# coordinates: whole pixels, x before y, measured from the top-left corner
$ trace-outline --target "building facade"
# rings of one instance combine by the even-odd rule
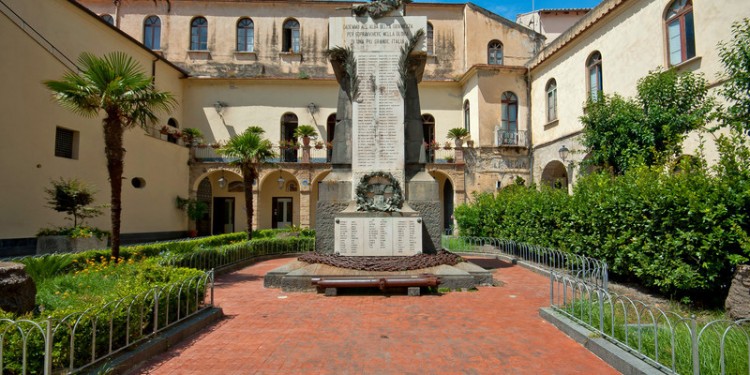
[[[246,1],[150,0],[50,0],[39,6],[23,0],[4,0],[0,5],[0,42],[6,51],[17,51],[3,58],[3,78],[19,91],[6,91],[1,105],[9,146],[2,148],[2,180],[0,248],[24,248],[40,227],[64,224],[60,215],[45,207],[43,187],[57,177],[78,177],[99,187],[98,202],[107,202],[103,144],[98,119],[82,119],[53,103],[41,82],[77,69],[74,61],[81,52],[126,51],[154,76],[157,87],[174,93],[180,106],[152,128],[126,134],[126,175],[130,181],[123,194],[123,233],[133,239],[175,237],[194,227],[202,235],[245,230],[244,197],[240,173],[212,149],[251,126],[261,126],[279,156],[263,170],[254,188],[255,228],[294,226],[314,227],[318,185],[330,170],[331,151],[326,148],[335,129],[338,85],[327,57],[329,18],[351,16],[351,4],[339,1],[265,0]],[[473,192],[490,192],[520,180],[565,187],[574,182],[578,163],[587,155],[580,145],[581,117],[586,98],[600,93],[634,95],[637,80],[660,66],[703,73],[713,86],[720,85],[717,42],[730,39],[731,22],[750,16],[750,5],[741,0],[717,2],[680,0],[605,0],[594,9],[541,10],[520,16],[515,23],[472,4],[409,3],[406,15],[427,16],[427,61],[419,89],[429,173],[440,183],[443,225],[449,229],[454,205],[468,202]],[[198,198],[211,206],[208,215],[192,223],[174,203],[177,196]],[[292,134],[299,125],[314,125],[321,142],[305,149]],[[459,127],[470,131],[470,140],[459,150],[447,139],[448,130]],[[58,132],[71,139],[75,157],[54,156]],[[204,139],[188,146],[174,134],[189,127],[201,130]],[[91,224],[108,228],[106,215]],[[146,182],[136,189],[134,180]],[[562,148],[570,151],[563,160]]]

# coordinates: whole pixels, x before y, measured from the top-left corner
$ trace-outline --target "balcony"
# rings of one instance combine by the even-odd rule
[[[528,148],[528,139],[526,131],[511,131],[503,130],[498,127],[496,131],[496,140],[495,145],[498,147],[513,147]]]
[[[298,148],[284,148],[282,149],[278,146],[274,146],[273,151],[277,156],[266,161],[270,163],[305,163],[305,155],[306,151],[302,147]],[[194,151],[195,159],[200,162],[212,163],[230,163],[236,159],[226,157],[218,154],[216,149],[209,147],[194,147]],[[324,148],[319,149],[312,147],[309,150],[309,163],[330,163],[331,155],[328,149]]]

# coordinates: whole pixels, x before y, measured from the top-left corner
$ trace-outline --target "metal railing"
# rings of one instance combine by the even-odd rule
[[[528,139],[526,131],[511,131],[503,130],[498,127],[496,131],[496,138],[495,142],[496,146],[503,147],[513,146],[518,147],[528,147]]]
[[[511,240],[485,237],[464,237],[442,236],[442,248],[457,253],[472,253],[500,255],[522,262],[529,266],[546,273],[554,271],[565,274],[591,285],[607,289],[608,285],[608,268],[605,262],[584,256],[544,247],[515,242]]]
[[[212,270],[203,274],[161,287],[156,287],[136,295],[129,296],[80,312],[71,313],[60,319],[50,318],[38,321],[27,319],[0,319],[0,373],[22,374],[33,373],[53,374],[79,372],[101,362],[115,354],[144,341],[156,334],[212,306],[214,302],[214,274]]]
[[[645,362],[664,372],[687,374],[750,374],[750,319],[734,320],[719,319],[702,321],[693,314],[689,317],[616,294],[561,273],[550,272],[550,302],[553,309],[585,326],[609,341],[634,354]]]
[[[273,163],[285,162],[290,163],[303,163],[306,150],[302,147],[294,148],[280,148],[278,145],[271,148],[277,156],[269,159],[266,162]],[[203,162],[230,162],[236,159],[227,157],[220,155],[213,147],[194,147],[194,156],[196,160]],[[332,155],[329,149],[323,148],[318,149],[312,146],[308,150],[310,157],[310,163],[329,163]]]

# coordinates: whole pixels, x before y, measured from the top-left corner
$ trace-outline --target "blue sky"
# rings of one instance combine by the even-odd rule
[[[517,14],[529,12],[535,9],[542,9],[577,8],[592,8],[601,2],[601,0],[508,0],[469,0],[473,3],[504,17],[514,21]],[[459,3],[463,3],[467,0],[462,1],[458,0],[415,0],[415,2]]]

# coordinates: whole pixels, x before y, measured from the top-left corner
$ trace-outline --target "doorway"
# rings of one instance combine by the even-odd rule
[[[453,230],[454,194],[454,190],[450,179],[446,178],[443,189],[443,226],[446,234],[450,235],[453,234]]]
[[[283,162],[297,162],[298,160],[296,147],[290,147],[297,144],[297,137],[295,136],[295,132],[298,126],[298,119],[296,115],[291,113],[283,114],[282,121],[282,141],[289,147],[283,150]]]
[[[234,208],[235,198],[229,197],[215,197],[213,201],[213,233],[214,235],[234,232],[235,210]]]
[[[274,197],[272,200],[272,228],[285,228],[291,226],[293,223],[293,198],[289,197]]]

